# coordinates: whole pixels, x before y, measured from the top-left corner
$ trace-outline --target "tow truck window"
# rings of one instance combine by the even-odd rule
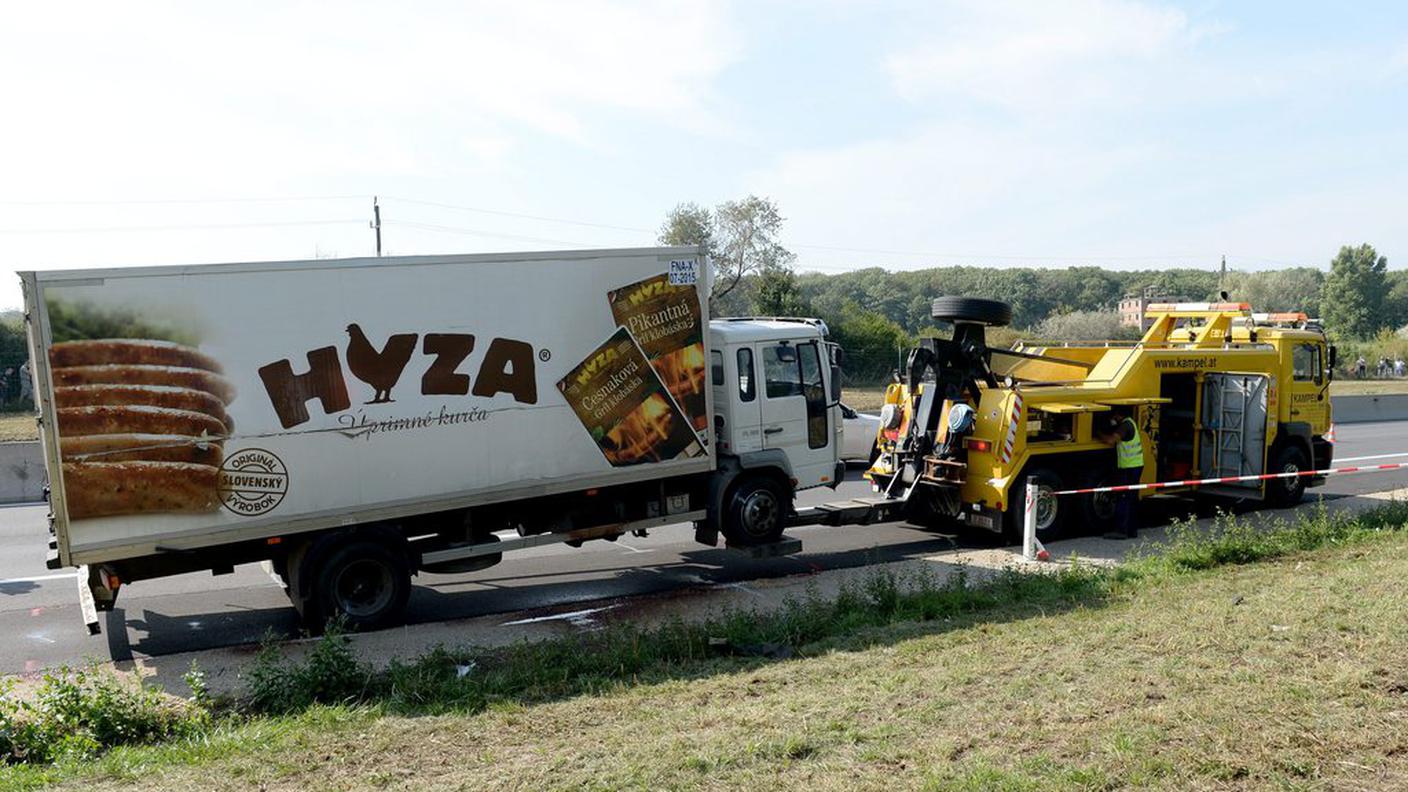
[[[754,400],[756,393],[752,350],[748,348],[741,348],[737,352],[739,397],[742,402],[750,402]]]
[[[1321,368],[1319,361],[1321,352],[1317,346],[1310,344],[1299,344],[1294,349],[1292,354],[1293,376],[1294,381],[1319,381]]]
[[[714,349],[711,353],[711,382],[713,386],[723,386],[725,379],[723,357],[722,352]]]
[[[809,343],[798,345],[797,352],[802,378],[802,392],[806,399],[808,419],[808,444],[811,449],[825,448],[829,440],[826,398],[818,347],[814,341]]]

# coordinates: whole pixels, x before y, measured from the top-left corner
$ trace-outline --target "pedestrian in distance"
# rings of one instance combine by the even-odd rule
[[[1366,376],[1367,363],[1364,357],[1361,354],[1357,359],[1355,365],[1355,377],[1359,379],[1364,379]]]
[[[1098,435],[1102,441],[1114,447],[1116,456],[1115,481],[1116,485],[1129,485],[1141,483],[1144,465],[1144,455],[1141,434],[1134,419],[1128,415],[1110,415]],[[1115,528],[1104,536],[1108,539],[1132,539],[1137,537],[1136,515],[1137,491],[1115,492]]]

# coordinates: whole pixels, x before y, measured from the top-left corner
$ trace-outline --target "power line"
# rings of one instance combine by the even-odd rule
[[[108,206],[133,205],[213,204],[248,203],[270,203],[333,200],[364,200],[367,195],[332,195],[327,196],[257,197],[148,199],[128,200],[44,200],[38,201],[0,200],[0,205],[11,206]]]
[[[588,243],[530,236],[507,234],[434,224],[408,221],[384,221],[384,225],[465,235],[521,241],[566,245],[574,247],[591,247],[593,243]]]
[[[654,229],[621,226],[608,224],[510,212],[434,202],[418,200],[393,196],[385,196],[390,200],[413,204],[498,216],[527,219],[586,227],[642,233],[655,233]]]
[[[354,224],[361,225],[365,223],[365,219],[336,220],[283,221],[267,222],[164,225],[51,228],[0,229],[0,234],[95,233],[159,231],[208,230],[246,228],[308,226]]]

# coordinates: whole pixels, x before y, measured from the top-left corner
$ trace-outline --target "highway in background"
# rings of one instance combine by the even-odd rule
[[[119,660],[259,642],[266,634],[297,636],[296,617],[280,587],[256,565],[243,566],[224,576],[196,573],[133,584],[122,591],[116,611],[106,615],[103,636],[88,636],[78,612],[76,580],[72,570],[48,571],[44,565],[47,505],[0,507],[0,634],[8,637],[0,646],[0,673],[33,672],[90,658]],[[411,625],[567,604],[598,599],[728,583],[925,556],[955,547],[954,537],[894,523],[862,527],[803,527],[788,531],[805,542],[803,554],[761,561],[694,543],[691,528],[682,524],[653,531],[648,538],[624,537],[616,542],[590,542],[579,549],[555,545],[507,554],[502,564],[470,575],[419,575],[407,611]],[[1337,426],[1337,457],[1376,457],[1408,451],[1408,421]],[[1408,486],[1408,470],[1335,478],[1306,498],[1313,505],[1316,496],[1331,498]],[[871,494],[855,469],[837,490],[812,490],[799,497],[799,506]],[[1177,512],[1169,508],[1147,508],[1146,519],[1161,522]],[[1381,461],[1408,461],[1406,456]]]

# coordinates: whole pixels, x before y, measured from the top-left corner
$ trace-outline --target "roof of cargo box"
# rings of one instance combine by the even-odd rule
[[[710,331],[726,343],[739,343],[811,337],[818,333],[824,337],[828,332],[825,324],[821,319],[807,318],[773,317],[730,317],[712,319],[709,323]]]

